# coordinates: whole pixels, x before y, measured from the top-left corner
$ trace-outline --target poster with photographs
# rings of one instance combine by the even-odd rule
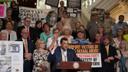
[[[69,8],[77,8],[81,9],[81,0],[68,0],[67,5]]]
[[[58,7],[59,1],[60,0],[46,0],[45,3],[45,4],[49,5],[53,7]]]
[[[0,41],[0,72],[23,72],[23,43],[20,41]]]
[[[23,19],[26,17],[31,17],[31,23],[34,24],[36,24],[34,23],[38,20],[42,20],[41,19],[46,17],[48,12],[51,11],[47,9],[43,10],[38,9],[34,8],[23,7],[19,7],[19,12],[20,12],[19,16],[22,20],[23,23]]]
[[[0,56],[0,72],[11,72],[11,56]]]

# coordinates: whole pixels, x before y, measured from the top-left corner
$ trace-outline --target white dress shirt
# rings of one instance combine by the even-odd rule
[[[62,59],[62,61],[67,61],[67,50],[63,51],[65,50],[61,49]]]

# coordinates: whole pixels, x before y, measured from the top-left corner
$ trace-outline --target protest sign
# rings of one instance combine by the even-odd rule
[[[98,67],[102,67],[101,60],[101,55],[99,51],[99,46],[97,45],[69,45],[69,48],[73,48],[76,52],[78,57],[83,61],[88,62],[92,62],[92,66],[93,68]]]
[[[6,16],[6,5],[2,4],[0,4],[0,18],[5,18]]]
[[[0,72],[23,72],[23,43],[20,41],[0,41]]]

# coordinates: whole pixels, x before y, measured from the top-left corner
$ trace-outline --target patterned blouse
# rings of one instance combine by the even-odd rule
[[[34,66],[33,67],[33,72],[40,72],[41,68],[38,66],[42,65],[46,67],[46,70],[42,72],[50,72],[50,65],[47,60],[49,59],[47,59],[49,52],[47,50],[41,51],[40,51],[36,49],[35,48],[33,55]]]

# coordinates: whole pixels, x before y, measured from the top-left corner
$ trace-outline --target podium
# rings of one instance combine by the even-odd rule
[[[58,64],[57,65],[57,69],[65,70],[89,70],[90,72],[92,63],[90,62],[62,62]],[[68,72],[66,71],[65,71],[63,72]],[[76,71],[74,71],[74,72],[75,72]]]

